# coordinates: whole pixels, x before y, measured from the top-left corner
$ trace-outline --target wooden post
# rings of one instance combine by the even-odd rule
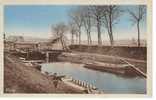
[[[85,88],[87,88],[87,84],[85,82],[84,84]]]
[[[78,84],[78,80],[76,80],[76,84]]]
[[[82,86],[84,87],[84,82],[82,82]]]
[[[50,53],[46,52],[46,61],[48,64],[49,60],[49,54]]]
[[[78,85],[80,85],[80,81],[78,79]]]
[[[26,57],[27,61],[29,58],[29,50],[28,48],[26,54],[27,52]]]

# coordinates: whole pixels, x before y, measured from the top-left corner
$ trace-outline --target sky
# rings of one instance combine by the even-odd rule
[[[68,5],[6,5],[4,8],[4,30],[7,36],[8,35],[17,35],[30,36],[34,37],[47,38],[51,37],[51,26],[61,22],[68,23],[69,19],[70,21],[69,12],[72,8],[73,9],[74,6]],[[131,23],[128,13],[125,13],[121,15],[119,20],[117,24],[114,27],[113,31],[114,39],[119,40],[124,39],[128,39],[137,38],[137,29],[135,25]],[[146,19],[140,24],[141,34],[141,39],[145,39],[146,37],[147,30],[146,27]],[[108,40],[109,39],[108,36],[107,31],[103,29],[102,34],[102,39]],[[97,33],[95,29],[91,34],[92,35],[92,39],[96,41],[97,39]],[[135,7],[134,5],[132,6],[120,6],[123,7],[125,9],[130,8],[128,9],[135,10],[136,5]],[[85,33],[83,30],[82,35],[82,40],[86,40],[87,38]]]

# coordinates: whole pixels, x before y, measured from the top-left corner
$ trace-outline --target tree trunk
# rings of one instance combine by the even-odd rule
[[[138,20],[137,24],[138,34],[138,47],[140,47],[140,25],[138,24],[140,24]]]
[[[88,45],[91,45],[92,41],[91,39],[90,30],[88,28],[87,33],[87,39]]]
[[[114,44],[113,34],[110,32],[109,36],[110,34],[110,43],[113,48]]]
[[[81,27],[79,30],[79,45],[81,45]]]
[[[78,44],[78,35],[76,35],[76,44]]]
[[[89,36],[89,32],[87,30],[87,38],[88,46],[90,43]]]
[[[97,20],[97,25],[98,37],[98,45],[101,46],[102,45],[101,36],[101,31],[100,26],[101,28],[100,23],[100,21],[98,17]]]
[[[90,31],[89,30],[88,36],[89,34],[89,40],[91,46],[92,42]]]
[[[74,44],[74,36],[73,35],[75,34],[71,33],[71,44]]]
[[[91,33],[91,17],[88,11],[88,18],[89,16],[88,23],[88,34],[89,42],[90,46],[92,43],[91,36],[90,31]]]
[[[63,50],[67,51],[68,49],[63,38],[63,37],[62,35],[60,39],[63,49]]]
[[[113,48],[114,44],[113,37],[111,33],[109,31],[108,33],[110,41],[110,44]]]
[[[110,11],[109,18],[109,22],[110,34],[110,41],[112,47],[114,44],[113,36],[112,25],[112,18],[111,13]]]
[[[65,49],[64,44],[62,38],[61,39],[61,43],[62,45],[64,51]]]

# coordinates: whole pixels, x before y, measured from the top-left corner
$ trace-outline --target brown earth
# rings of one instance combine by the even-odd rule
[[[106,63],[115,64],[128,64],[122,60],[124,60],[128,62],[138,68],[145,73],[147,72],[147,64],[146,60],[141,60],[129,58],[116,56],[103,55],[101,54],[96,53],[80,52],[74,51],[70,53],[62,53],[62,54],[58,56],[58,60],[61,61],[67,61],[75,63],[81,63],[85,64],[89,62],[94,62],[94,61]]]
[[[4,61],[4,93],[83,93],[83,92],[67,85],[61,81],[59,82],[58,87],[59,88],[55,88],[53,84],[53,80],[49,77],[47,75],[43,74],[38,70],[34,68],[30,67],[27,66],[22,63],[19,59],[14,56],[7,54],[5,54]]]
[[[100,46],[100,47],[96,45],[89,46],[85,45],[71,45],[69,46],[71,50],[82,52],[94,53],[106,55],[117,56],[136,59],[142,60],[146,60],[147,58],[147,48],[145,47],[136,47],[132,46],[134,47],[126,46],[113,46],[115,47],[107,46]]]

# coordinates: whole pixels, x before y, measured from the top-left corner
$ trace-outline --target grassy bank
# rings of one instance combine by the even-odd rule
[[[83,45],[79,46],[81,45],[71,45],[69,46],[71,50],[83,52],[95,53],[107,55],[117,56],[131,58],[135,59],[146,60],[147,58],[147,48],[145,47],[137,47],[121,46],[113,46],[115,47],[107,46],[102,46],[100,47],[96,45],[91,46]]]

